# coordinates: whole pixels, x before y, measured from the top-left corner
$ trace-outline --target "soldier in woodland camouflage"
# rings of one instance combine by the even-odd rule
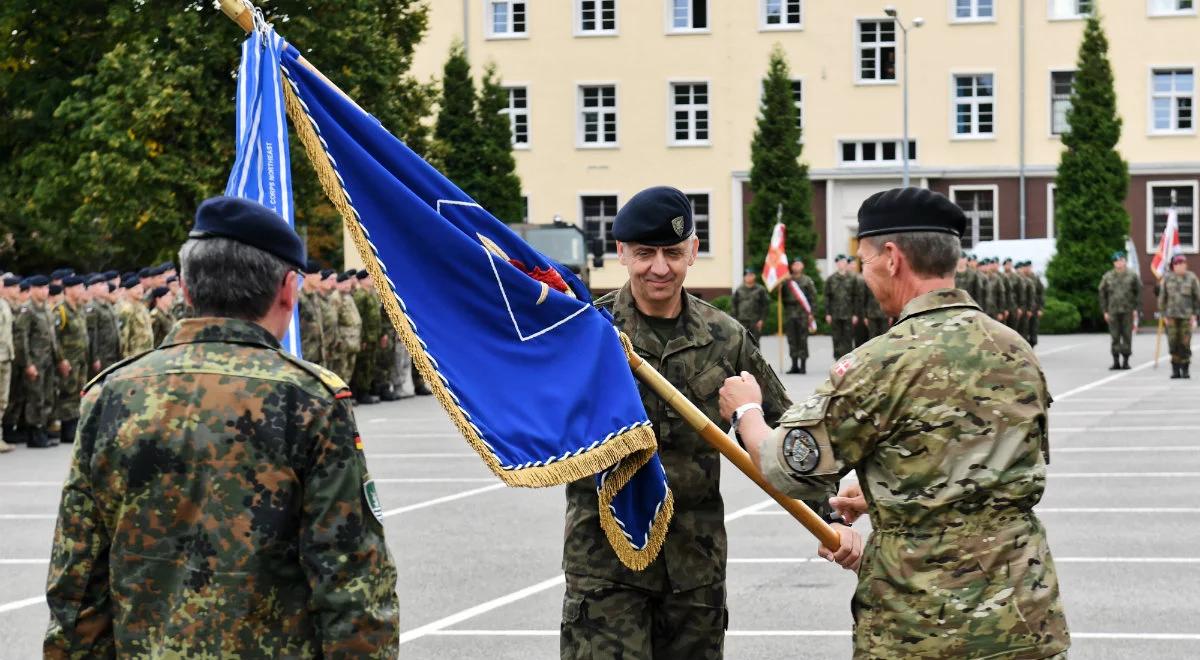
[[[835,260],[837,270],[825,281],[825,299],[826,321],[831,327],[834,361],[853,350],[855,329],[861,318],[856,314],[859,307],[859,291],[854,278],[849,271],[849,257],[838,255]]]
[[[109,284],[102,274],[89,279],[88,291],[91,297],[84,309],[87,318],[90,362],[88,375],[89,379],[121,359],[120,334],[120,326],[111,302],[112,294]]]
[[[18,409],[13,412],[17,435],[31,447],[40,448],[49,447],[59,444],[47,435],[55,396],[56,376],[65,376],[70,365],[63,360],[55,333],[52,312],[46,305],[49,294],[48,278],[40,275],[28,279],[29,299],[16,311],[13,331],[14,349],[13,372],[22,385]]]
[[[1105,273],[1099,284],[1099,300],[1101,310],[1108,325],[1111,338],[1111,352],[1113,363],[1109,370],[1129,369],[1129,359],[1132,348],[1132,333],[1137,323],[1137,312],[1140,303],[1141,285],[1139,276],[1127,267],[1126,254],[1119,250],[1112,255],[1113,269]]]
[[[1070,640],[1045,529],[1032,508],[1043,496],[1049,450],[1048,407],[1051,400],[1036,355],[1015,332],[985,315],[964,291],[953,288],[954,265],[966,216],[945,197],[925,189],[907,188],[879,193],[865,201],[859,215],[860,251],[869,285],[887,311],[899,317],[894,331],[870,341],[837,363],[812,397],[786,412],[775,431],[754,412],[740,423],[738,432],[768,480],[795,498],[832,497],[842,476],[854,469],[859,478],[831,500],[848,521],[866,513],[873,530],[864,550],[844,541],[835,553],[821,547],[819,554],[859,573],[853,602],[855,658],[888,660],[984,658],[1005,659],[1065,659]],[[753,377],[731,377],[721,391],[722,415],[760,397]]]
[[[757,276],[753,270],[747,269],[744,274],[743,284],[734,291],[731,298],[731,315],[749,332],[754,344],[758,345],[770,304],[770,297],[765,288],[757,282]]]
[[[160,286],[151,291],[148,299],[149,311],[151,322],[153,345],[158,347],[170,331],[175,321],[170,312],[172,302],[170,290],[167,286]]]
[[[323,360],[322,365],[336,373],[339,360],[338,356],[342,349],[341,333],[339,329],[339,311],[337,303],[336,274],[332,269],[321,270],[318,286],[319,295],[315,297],[321,313],[321,323],[323,330],[323,339],[322,350]]]
[[[306,266],[302,287],[298,297],[298,311],[302,353],[305,360],[318,364],[324,364],[324,335],[321,306],[318,299],[320,282],[320,266],[311,260]]]
[[[73,442],[77,422],[79,417],[80,393],[87,380],[89,361],[89,341],[84,302],[85,292],[82,278],[78,276],[68,276],[63,279],[64,299],[54,310],[57,337],[63,359],[69,363],[68,372],[58,378],[54,418],[61,421],[61,437],[64,442]]]
[[[298,235],[268,209],[246,200],[220,197],[202,204],[181,255],[185,286],[197,316],[180,322],[157,350],[115,366],[90,383],[84,396],[80,428],[59,509],[46,592],[51,618],[44,642],[45,658],[141,657],[268,658],[395,658],[399,649],[396,571],[385,542],[380,502],[368,472],[344,382],[333,373],[289,355],[278,343],[291,321],[305,248]]]
[[[1024,337],[1025,333],[1024,329],[1027,312],[1028,304],[1024,279],[1014,270],[1014,261],[1010,258],[1005,258],[1003,265],[1004,271],[1002,275],[1007,286],[1009,294],[1009,307],[1008,326]]]
[[[359,402],[370,404],[377,403],[380,399],[375,393],[374,377],[383,339],[381,303],[371,278],[366,270],[360,270],[352,280],[355,284],[351,294],[360,317],[362,326],[360,348],[355,364],[351,386]]]
[[[1038,335],[1040,319],[1043,314],[1045,305],[1045,287],[1040,278],[1033,270],[1031,261],[1026,260],[1020,270],[1029,281],[1032,288],[1032,302],[1027,339],[1032,347],[1036,347],[1038,340]]]
[[[816,291],[814,281],[804,273],[805,265],[802,260],[796,259],[789,265],[790,279],[796,284],[808,303],[807,310],[786,283],[782,295],[784,311],[784,320],[790,356],[792,363],[788,374],[806,374],[806,362],[809,356],[808,343],[809,327],[816,310]]]
[[[1166,320],[1168,340],[1172,366],[1172,378],[1190,378],[1191,336],[1200,315],[1200,282],[1194,273],[1188,272],[1186,258],[1182,255],[1176,255],[1171,261],[1171,272],[1166,275],[1161,283],[1158,304],[1160,315]]]

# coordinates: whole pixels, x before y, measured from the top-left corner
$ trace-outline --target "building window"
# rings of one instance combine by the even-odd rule
[[[1149,214],[1152,219],[1150,226],[1151,234],[1147,243],[1147,251],[1151,253],[1156,252],[1173,202],[1176,211],[1181,246],[1183,250],[1194,253],[1200,249],[1197,240],[1200,230],[1198,226],[1198,192],[1200,182],[1192,181],[1166,181],[1148,183],[1148,192]]]
[[[582,218],[586,235],[590,239],[602,239],[604,243],[604,253],[609,254],[616,254],[616,242],[612,235],[612,223],[617,211],[617,196],[613,195],[580,196]]]
[[[701,255],[711,253],[710,240],[710,216],[709,193],[687,193],[687,197],[691,203],[693,214],[693,220],[696,236],[699,242],[698,251]]]
[[[521,2],[509,0],[488,0],[487,5],[487,15],[489,30],[489,37],[522,37],[526,35],[526,2]]]
[[[617,126],[616,87],[611,85],[601,85],[597,86],[580,86],[579,93],[580,114],[579,119],[579,133],[581,146],[595,146],[612,147],[617,145]]]
[[[955,137],[991,137],[994,133],[994,91],[992,74],[954,75],[955,99]]]
[[[1149,0],[1149,5],[1148,12],[1150,16],[1196,15],[1196,9],[1194,0]]]
[[[527,88],[523,87],[507,87],[508,101],[507,107],[500,113],[507,115],[509,119],[513,146],[518,148],[529,147],[529,125]]]
[[[975,247],[982,242],[996,240],[997,236],[996,198],[997,186],[980,187],[962,186],[950,186],[950,197],[963,211],[967,218],[967,226],[961,240],[962,246],[967,249]]]
[[[529,223],[529,197],[526,195],[522,195],[522,223]]]
[[[670,32],[708,31],[709,27],[708,10],[708,0],[668,0]]]
[[[994,0],[954,0],[954,13],[953,22],[990,21],[994,20]]]
[[[1153,73],[1152,92],[1153,120],[1153,133],[1192,132],[1194,128],[1193,117],[1194,103],[1194,75],[1192,69],[1155,69]]]
[[[1070,105],[1074,75],[1074,71],[1058,71],[1051,73],[1050,107],[1051,111],[1051,133],[1055,135],[1062,135],[1069,130],[1067,115]]]
[[[616,23],[616,0],[577,0],[578,16],[578,34],[589,35],[608,35],[615,34],[617,30]]]
[[[858,22],[858,72],[859,82],[894,82],[896,77],[895,61],[896,57],[895,23],[891,20],[866,20]]]
[[[796,124],[797,130],[802,134],[804,126],[803,117],[803,81],[799,79],[794,79],[790,81],[791,83],[791,89],[793,101],[796,111]]]
[[[840,165],[851,167],[862,166],[877,166],[896,165],[902,163],[901,140],[872,140],[870,141],[843,141],[839,142]],[[908,160],[912,162],[917,160],[917,142],[910,139]]]
[[[1079,19],[1088,17],[1094,12],[1094,0],[1049,0],[1049,17],[1052,19]]]
[[[761,25],[763,29],[800,29],[803,23],[802,0],[760,0],[762,8]]]
[[[1047,211],[1046,218],[1047,228],[1046,237],[1057,239],[1059,234],[1058,229],[1058,223],[1056,217],[1056,194],[1057,184],[1053,182],[1047,183]]]
[[[672,83],[671,88],[671,144],[709,144],[709,103],[707,83]]]

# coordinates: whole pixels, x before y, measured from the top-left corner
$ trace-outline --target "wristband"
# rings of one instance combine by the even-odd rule
[[[746,448],[737,431],[738,424],[742,416],[749,410],[758,409],[762,414],[763,410],[761,404],[757,403],[747,403],[738,407],[731,416],[731,425],[729,433],[739,445],[744,449]]]

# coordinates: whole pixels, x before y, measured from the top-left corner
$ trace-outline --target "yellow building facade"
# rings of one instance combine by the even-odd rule
[[[902,172],[903,32],[878,0],[430,0],[429,31],[415,54],[414,73],[421,79],[438,78],[453,41],[463,40],[477,74],[488,61],[495,62],[509,94],[517,165],[526,197],[529,222],[549,222],[555,215],[602,236],[613,213],[635,192],[652,185],[672,185],[694,196],[703,254],[689,276],[690,289],[726,293],[741,277],[752,137],[769,53],[776,43],[787,53],[803,129],[804,157],[812,173],[819,264],[826,273],[831,256],[851,250],[859,203],[874,192],[900,185]],[[1061,148],[1059,137],[1086,15],[1098,6],[1109,41],[1123,131],[1119,147],[1133,174],[1127,204],[1133,220],[1132,237],[1140,252],[1152,252],[1173,194],[1187,252],[1200,252],[1200,141],[1195,126],[1196,71],[1200,66],[1200,24],[1194,0],[892,0],[908,35],[910,170],[913,182],[951,195],[972,218],[967,242],[1053,236],[1053,178]],[[591,276],[595,289],[612,289],[626,280],[624,271],[612,258]]]

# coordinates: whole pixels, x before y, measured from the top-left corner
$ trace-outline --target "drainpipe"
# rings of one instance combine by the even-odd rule
[[[470,0],[463,0],[462,5],[463,22],[462,27],[462,35],[464,54],[469,58],[469,8]]]
[[[1020,0],[1019,15],[1019,146],[1019,236],[1023,241],[1027,236],[1026,164],[1026,48],[1025,44],[1026,30],[1026,0]]]

